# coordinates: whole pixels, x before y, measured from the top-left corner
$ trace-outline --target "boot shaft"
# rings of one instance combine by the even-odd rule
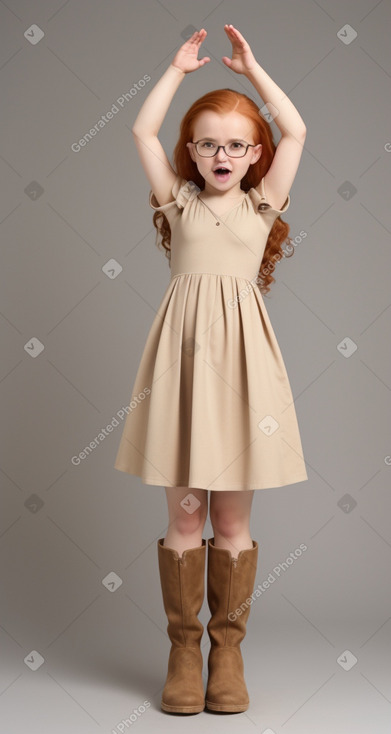
[[[164,538],[158,540],[158,561],[164,609],[168,619],[167,633],[172,643],[178,646],[190,646],[200,643],[204,628],[198,617],[204,599],[205,577],[206,539],[202,539],[202,545],[196,548],[185,550],[180,558],[177,551],[163,545]]]
[[[253,540],[253,548],[240,551],[237,559],[233,558],[229,550],[217,548],[213,545],[214,538],[208,540],[208,571],[207,594],[209,608],[212,616],[207,626],[212,645],[225,646],[236,646],[242,641],[246,633],[246,625],[249,615],[252,602],[251,596],[254,586],[258,556],[258,544]]]

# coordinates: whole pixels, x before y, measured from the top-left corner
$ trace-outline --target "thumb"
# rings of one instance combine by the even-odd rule
[[[222,57],[222,61],[229,67],[231,67],[232,61],[230,58],[226,57]]]

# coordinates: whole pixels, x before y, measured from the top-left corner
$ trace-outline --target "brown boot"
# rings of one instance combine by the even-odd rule
[[[163,711],[175,713],[199,713],[205,709],[205,697],[202,675],[203,661],[200,644],[204,628],[197,616],[202,606],[204,597],[204,583],[206,548],[206,542],[204,538],[200,547],[185,550],[180,558],[177,551],[163,545],[164,539],[158,539],[158,560],[164,608],[168,619],[167,632],[172,643],[169,656],[167,676],[161,699],[161,707]]]
[[[208,660],[208,670],[209,674],[206,695],[206,708],[213,711],[232,712],[245,712],[249,705],[249,698],[244,676],[244,667],[240,645],[246,633],[246,624],[250,611],[251,604],[246,601],[253,593],[258,555],[258,543],[252,540],[254,548],[240,551],[237,559],[233,558],[230,551],[216,547],[212,544],[213,538],[208,540],[208,584],[207,589],[208,603],[212,616],[207,626],[211,644]]]

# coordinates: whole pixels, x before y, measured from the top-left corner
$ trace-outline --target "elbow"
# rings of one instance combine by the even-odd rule
[[[306,133],[307,131],[306,127],[301,127],[297,128],[293,128],[288,132],[286,134],[287,137],[291,138],[297,142],[304,143],[306,137]]]
[[[157,137],[157,134],[153,132],[147,131],[146,131],[145,127],[143,128],[132,127],[131,131],[134,137],[136,137],[143,140],[150,138]]]

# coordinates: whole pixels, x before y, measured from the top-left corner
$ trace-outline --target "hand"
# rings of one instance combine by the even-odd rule
[[[232,70],[239,74],[245,74],[256,67],[257,63],[249,45],[240,32],[231,25],[225,24],[224,29],[228,37],[232,44],[232,60],[225,56],[221,60]]]
[[[185,73],[186,73],[196,70],[206,63],[210,62],[210,57],[205,57],[199,60],[197,57],[201,44],[204,40],[207,34],[206,29],[202,29],[199,31],[195,31],[191,37],[181,46],[171,64]]]

